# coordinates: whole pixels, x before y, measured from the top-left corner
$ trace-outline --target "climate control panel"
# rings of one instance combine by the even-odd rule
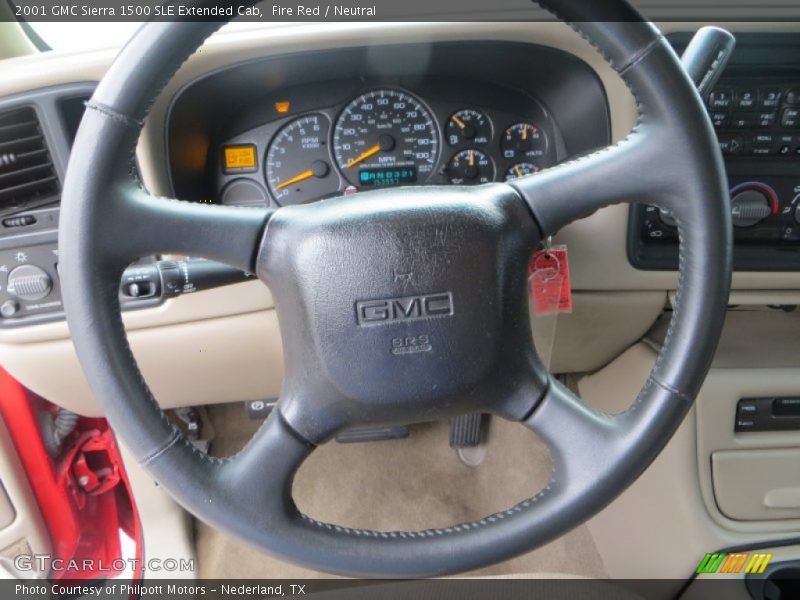
[[[731,176],[730,207],[734,241],[734,270],[758,270],[791,271],[800,270],[800,176],[775,175],[757,178]],[[628,251],[630,261],[636,268],[674,270],[678,265],[678,229],[670,214],[653,206],[634,206],[631,210],[629,222]]]
[[[733,268],[739,271],[800,271],[800,106],[800,78],[797,67],[798,38],[790,33],[736,33],[736,46],[719,80],[704,97],[709,118],[715,130],[728,177],[731,224],[734,243]],[[678,229],[671,215],[653,206],[634,205],[629,212],[627,250],[629,262],[636,268],[646,270],[678,270]],[[694,34],[687,32],[670,34],[668,39],[680,56]],[[665,153],[681,149],[665,149]]]

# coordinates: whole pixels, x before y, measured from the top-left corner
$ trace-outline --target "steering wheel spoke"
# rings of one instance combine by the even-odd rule
[[[586,156],[577,158],[537,173],[510,182],[527,203],[540,227],[543,238],[552,235],[566,225],[578,219],[588,216],[600,208],[619,203],[658,203],[664,194],[664,182],[659,171],[651,166],[659,159],[659,148],[655,133],[634,132],[618,145],[606,147]]]
[[[216,260],[252,273],[266,223],[274,211],[265,208],[231,207],[190,202],[153,196],[132,183],[121,184],[122,190],[103,207],[112,217],[105,219],[106,225],[104,233],[109,250],[108,257],[124,265],[141,256],[170,253],[194,256]]]
[[[524,425],[542,438],[549,447],[554,473],[547,488],[547,496],[556,496],[561,513],[558,518],[580,511],[586,514],[593,514],[604,507],[637,478],[651,463],[683,418],[690,402],[684,395],[663,387],[652,375],[635,401],[626,411],[613,415],[601,412],[587,405],[552,377],[549,388],[533,413],[525,420]]]
[[[567,444],[573,456],[580,456],[583,461],[599,454],[598,449],[607,445],[612,440],[621,436],[623,432],[620,421],[613,416],[594,410],[579,399],[556,379],[550,376],[547,390],[532,413],[524,422],[525,426],[544,438],[552,450],[558,451]]]
[[[296,472],[313,450],[315,446],[300,436],[287,424],[279,410],[275,409],[241,451],[226,461],[224,468],[226,478],[231,478],[229,485],[240,493],[246,495],[256,509],[271,513],[275,519],[281,516],[287,519],[296,515],[297,511],[291,496],[292,483]]]

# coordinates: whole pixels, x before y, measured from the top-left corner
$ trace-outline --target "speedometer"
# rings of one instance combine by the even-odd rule
[[[417,99],[402,90],[382,89],[366,93],[350,102],[343,110],[335,126],[333,141],[334,156],[339,167],[347,180],[356,187],[368,187],[398,185],[423,181],[431,174],[437,159],[439,144],[438,130],[430,111]]]

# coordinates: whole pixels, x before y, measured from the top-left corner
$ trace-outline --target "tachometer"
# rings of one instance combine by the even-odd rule
[[[383,89],[366,93],[350,102],[343,110],[334,129],[333,146],[336,162],[349,182],[358,187],[382,185],[397,185],[426,179],[432,172],[437,159],[439,144],[438,130],[430,112],[420,101],[409,94],[399,90]]]
[[[267,183],[274,198],[281,205],[300,204],[316,200],[338,191],[340,179],[330,169],[327,142],[329,131],[329,120],[322,115],[312,114],[294,119],[282,128],[273,139],[268,149],[265,166]]]

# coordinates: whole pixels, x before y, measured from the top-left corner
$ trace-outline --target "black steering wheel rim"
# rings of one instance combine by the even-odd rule
[[[621,0],[603,4],[558,0],[541,2],[593,43],[631,88],[639,110],[638,124],[622,143],[509,184],[491,184],[472,191],[422,188],[359,195],[358,207],[351,198],[275,211],[200,205],[153,197],[135,181],[133,155],[147,109],[177,68],[221,23],[153,23],[142,29],[120,54],[90,100],[76,139],[64,189],[59,237],[63,295],[70,329],[84,371],[112,426],[136,457],[181,504],[198,517],[281,557],[320,570],[357,576],[436,576],[473,569],[518,555],[557,537],[603,508],[650,464],[685,416],[708,370],[722,326],[731,273],[731,228],[724,171],[714,133],[695,89],[662,35]],[[167,252],[200,255],[258,273],[275,293],[287,360],[287,378],[278,407],[249,444],[235,457],[216,460],[194,449],[167,420],[141,376],[126,341],[117,296],[120,273],[138,256]],[[588,408],[542,369],[521,319],[527,316],[524,277],[528,256],[536,244],[565,225],[601,207],[625,201],[652,203],[669,210],[677,221],[681,242],[678,292],[669,333],[649,379],[632,407],[620,415],[606,415]],[[316,445],[359,418],[370,422],[442,417],[478,409],[519,421],[543,437],[551,451],[555,473],[541,493],[509,509],[472,523],[415,532],[375,532],[322,523],[299,513],[291,497],[292,476]],[[464,231],[481,240],[488,258],[470,266],[489,280],[492,294],[478,295],[434,265],[421,265],[420,280],[448,288],[453,319],[430,319],[435,335],[460,341],[438,352],[445,391],[426,393],[437,369],[421,370],[409,390],[383,394],[345,380],[323,328],[368,346],[381,336],[328,309],[365,298],[380,263],[355,273],[341,239],[363,230],[384,238],[363,240],[364,260],[387,247],[389,259],[408,256],[407,231],[418,231],[427,251],[444,234],[451,243]],[[341,299],[331,277],[312,282],[320,238],[343,259],[329,269],[347,280]],[[475,334],[464,329],[489,307],[495,309],[485,326],[503,342],[475,352]],[[369,367],[381,366],[390,382],[408,372],[408,367],[347,346]],[[389,284],[375,285],[373,298],[402,295]],[[443,258],[459,262],[458,254],[437,246]],[[438,287],[414,292],[441,292]]]

